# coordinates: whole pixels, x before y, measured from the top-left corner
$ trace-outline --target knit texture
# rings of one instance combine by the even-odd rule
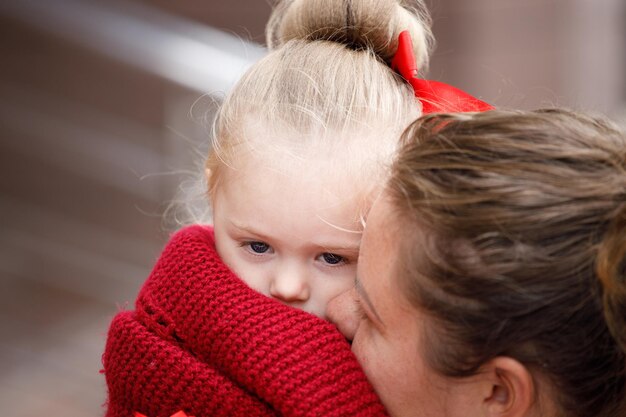
[[[168,417],[180,410],[197,417],[224,416],[385,416],[385,411],[351,351],[349,345],[333,325],[308,313],[286,306],[251,289],[231,272],[222,262],[216,252],[212,229],[200,226],[190,226],[176,233],[167,245],[136,300],[136,310],[119,313],[113,320],[109,332],[103,360],[108,390],[107,417],[129,417],[136,411],[151,417]]]

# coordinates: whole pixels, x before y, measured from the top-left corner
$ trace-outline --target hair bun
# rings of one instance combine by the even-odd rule
[[[399,33],[405,30],[410,30],[417,63],[421,71],[427,69],[429,54],[433,41],[430,17],[422,0],[415,0],[411,6],[395,0],[281,0],[274,9],[266,29],[267,42],[270,49],[274,49],[291,40],[297,39],[310,41],[323,40],[339,43],[356,50],[370,50],[389,65],[396,51]]]

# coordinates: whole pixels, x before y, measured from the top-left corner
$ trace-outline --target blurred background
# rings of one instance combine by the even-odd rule
[[[67,417],[102,415],[106,392],[104,377],[99,373],[108,322],[119,309],[132,308],[132,301],[176,222],[164,219],[164,211],[182,193],[180,185],[197,173],[208,144],[206,123],[220,100],[246,68],[265,54],[263,30],[271,9],[271,0],[125,0],[0,0],[0,335],[0,414],[13,417],[59,415]],[[438,46],[433,56],[429,78],[451,83],[499,106],[525,109],[557,105],[606,114],[626,126],[626,2],[619,0],[430,0]]]

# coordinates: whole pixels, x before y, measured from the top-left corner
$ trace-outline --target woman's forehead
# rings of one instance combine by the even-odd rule
[[[363,292],[369,294],[370,302],[384,320],[388,321],[408,311],[414,311],[403,289],[402,280],[399,274],[398,263],[402,261],[401,241],[406,238],[406,234],[402,232],[402,225],[398,217],[394,214],[396,211],[390,198],[384,192],[373,204],[366,222],[361,247],[359,270],[359,283]]]

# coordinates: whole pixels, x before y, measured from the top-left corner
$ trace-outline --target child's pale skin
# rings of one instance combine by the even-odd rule
[[[257,158],[246,158],[236,169],[226,168],[212,197],[214,226],[217,249],[224,262],[250,287],[265,295],[325,319],[328,302],[354,285],[362,229],[359,210],[360,200],[348,182],[343,187],[341,181],[323,160],[301,162],[288,169],[283,166],[279,169]]]

